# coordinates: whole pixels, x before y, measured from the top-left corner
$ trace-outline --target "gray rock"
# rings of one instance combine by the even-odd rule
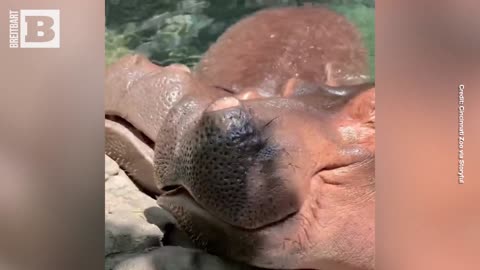
[[[116,265],[113,269],[116,270],[194,270],[260,270],[260,269],[238,263],[209,254],[203,252],[199,250],[170,246],[166,246],[144,253],[130,256]]]
[[[158,207],[156,201],[152,198],[140,191],[127,175],[118,166],[113,160],[106,156],[105,161],[105,245],[106,269],[110,269],[117,263],[135,254],[140,254],[153,247],[158,247],[163,234],[158,227],[147,222],[143,212],[148,208],[153,207]]]
[[[134,258],[136,258],[151,251],[151,249],[145,249],[147,250],[136,252],[130,253],[126,253],[112,254],[106,257],[105,258],[105,270],[112,270],[120,264],[125,261],[128,261]]]
[[[120,172],[120,168],[118,164],[112,159],[106,155],[105,156],[105,181],[106,181],[111,177],[119,174]]]

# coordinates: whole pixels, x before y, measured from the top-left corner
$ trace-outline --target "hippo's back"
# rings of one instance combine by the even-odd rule
[[[231,89],[236,92],[249,87],[262,88],[266,91],[275,91],[289,79],[295,77],[312,83],[353,84],[365,81],[369,73],[367,52],[364,46],[359,32],[346,18],[332,11],[322,7],[305,7],[301,8],[292,8],[270,9],[261,11],[256,14],[239,22],[226,31],[215,44],[207,52],[196,69],[196,74],[201,78],[209,80],[213,84]]]

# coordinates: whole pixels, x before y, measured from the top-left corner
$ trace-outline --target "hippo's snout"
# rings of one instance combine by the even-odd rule
[[[266,123],[252,111],[243,106],[240,101],[232,97],[226,97],[209,104],[196,121],[189,121],[189,126],[180,128],[186,132],[171,137],[177,140],[168,143],[175,144],[175,150],[172,154],[164,151],[155,160],[162,160],[163,165],[167,159],[167,165],[162,168],[170,173],[161,173],[160,188],[168,189],[172,187],[180,186],[189,192],[192,198],[203,208],[215,217],[229,224],[246,229],[254,229],[265,226],[283,219],[297,211],[299,207],[295,198],[287,193],[288,189],[284,185],[285,181],[277,169],[281,152],[277,146],[270,139],[270,134],[266,130]],[[172,196],[171,193],[164,196]]]

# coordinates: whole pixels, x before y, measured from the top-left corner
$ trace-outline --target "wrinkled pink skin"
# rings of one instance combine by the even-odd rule
[[[211,47],[195,70],[191,71],[182,64],[159,68],[141,56],[127,56],[108,68],[106,79],[105,104],[106,116],[106,151],[146,190],[153,194],[163,194],[157,202],[175,216],[181,226],[198,246],[218,255],[232,258],[255,266],[276,269],[374,269],[375,167],[375,88],[361,83],[368,81],[368,69],[365,50],[355,28],[342,17],[324,8],[305,8],[287,8],[263,11],[243,20],[229,30]],[[237,107],[248,108],[259,122],[278,117],[269,134],[288,154],[282,155],[276,161],[279,165],[274,173],[285,176],[280,185],[288,188],[295,201],[278,201],[292,204],[291,209],[273,207],[270,213],[275,222],[235,223],[192,197],[162,192],[163,187],[183,182],[168,183],[158,177],[171,169],[157,161],[162,158],[161,148],[178,140],[169,139],[169,129],[192,130],[194,120],[201,119],[207,111],[220,112]],[[172,124],[164,120],[178,112],[186,101],[191,101],[195,109],[180,122]],[[249,174],[246,180],[255,183],[257,175]],[[274,196],[286,196],[284,192],[273,192]],[[110,116],[122,117],[121,121]],[[154,152],[151,145],[157,144]],[[129,122],[129,129],[123,121]]]

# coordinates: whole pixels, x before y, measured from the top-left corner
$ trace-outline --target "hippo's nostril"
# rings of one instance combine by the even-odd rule
[[[212,112],[221,110],[234,107],[241,105],[240,104],[239,100],[233,97],[225,97],[216,101],[210,105],[207,109],[208,112]]]
[[[180,189],[181,188],[183,188],[179,185],[169,185],[161,187],[161,192],[165,193],[169,193],[174,192]]]

